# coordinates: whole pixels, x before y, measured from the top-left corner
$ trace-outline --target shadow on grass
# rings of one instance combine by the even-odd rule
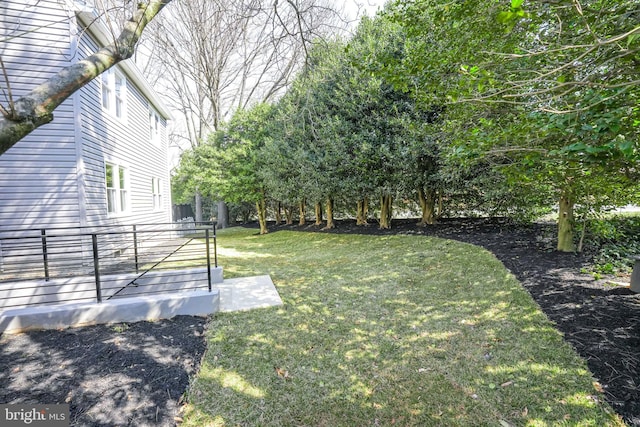
[[[518,283],[490,254],[477,248],[436,239],[394,238],[304,236],[303,244],[284,234],[263,240],[266,250],[272,250],[277,268],[258,259],[246,260],[259,273],[270,272],[285,304],[282,308],[215,316],[208,335],[209,347],[204,365],[194,385],[186,425],[262,425],[267,426],[312,425],[499,425],[503,421],[514,425],[560,423],[587,425],[622,425],[607,410],[593,386],[590,372]]]
[[[412,221],[394,221],[394,230],[384,231],[361,229],[350,226],[348,221],[338,225],[337,233],[391,234],[396,233],[420,236],[434,236],[474,244],[485,248],[494,254],[519,280],[566,339],[588,363],[589,368],[601,385],[607,400],[630,425],[640,425],[640,316],[640,295],[632,293],[626,288],[612,287],[604,281],[595,281],[591,275],[579,273],[582,269],[591,265],[590,254],[567,254],[554,251],[555,224],[542,223],[525,226],[519,226],[503,219],[445,219],[435,225],[417,229]]]

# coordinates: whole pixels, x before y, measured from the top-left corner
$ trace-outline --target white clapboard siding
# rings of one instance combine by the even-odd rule
[[[79,225],[75,143],[73,127],[74,119],[73,101],[69,99],[54,111],[54,121],[38,129],[18,143],[0,157],[0,229],[38,228],[56,225],[75,226]],[[53,74],[71,63],[70,36],[70,20],[73,16],[54,0],[3,0],[0,4],[0,51],[11,86],[12,96],[16,98],[26,93]]]
[[[121,224],[170,222],[169,171],[166,137],[157,145],[150,141],[149,120],[149,101],[145,98],[122,68],[116,65],[117,70],[122,73],[126,80],[126,113],[123,119],[116,118],[102,107],[100,82],[96,80],[81,90],[82,130],[82,148],[84,167],[87,225],[108,224]],[[129,175],[129,212],[110,217],[106,217],[105,162],[113,163],[126,167]],[[163,185],[163,209],[157,212],[153,211],[152,184],[152,177],[160,178]],[[95,50],[98,46],[96,41],[85,34],[78,45],[82,55]],[[166,124],[163,118],[162,124],[163,130]]]
[[[69,64],[71,59],[70,40],[70,24],[73,14],[61,8],[58,2],[54,0],[3,0],[0,4],[0,50],[5,68],[10,78],[13,97],[17,97],[32,89],[34,85],[43,82],[52,73]]]
[[[63,103],[54,113],[54,121],[37,130],[0,156],[0,231],[27,228],[169,222],[171,209],[166,129],[166,121],[163,115],[160,145],[150,142],[148,86],[144,83],[142,91],[133,82],[142,79],[134,67],[117,67],[126,78],[126,120],[119,120],[102,108],[101,78],[95,79]],[[99,49],[100,32],[93,27],[85,28],[75,10],[66,9],[69,3],[57,0],[1,0],[0,5],[0,52],[12,86],[14,98],[26,93],[61,69]],[[107,161],[127,167],[129,174],[129,213],[112,217],[107,214],[104,166]],[[163,210],[153,211],[152,182],[153,177],[161,179]]]

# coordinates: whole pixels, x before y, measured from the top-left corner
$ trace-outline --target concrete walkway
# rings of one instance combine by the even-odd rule
[[[260,276],[245,277],[230,279],[226,279],[222,282],[214,285],[215,289],[220,292],[220,306],[219,310],[223,312],[244,311],[259,308],[284,305],[269,275]]]

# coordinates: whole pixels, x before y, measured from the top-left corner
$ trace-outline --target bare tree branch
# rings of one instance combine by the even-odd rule
[[[273,0],[192,0],[188,2],[174,3],[171,7],[175,12],[154,23],[158,27],[154,34],[160,56],[155,56],[156,70],[167,78],[159,78],[171,93],[168,102],[184,116],[184,130],[190,134],[192,147],[199,144],[210,131],[218,129],[234,110],[273,99],[286,88],[295,72],[304,64],[308,47],[331,26],[339,27],[339,12],[331,6],[331,0],[307,0],[278,2]]]
[[[133,54],[137,43],[145,27],[171,0],[151,0],[139,3],[132,17],[126,22],[120,34],[113,43],[100,49],[88,57],[68,67],[64,68],[45,82],[14,102],[10,114],[0,117],[0,154],[4,153],[21,139],[40,126],[53,121],[53,110],[75,92],[99,75],[120,61],[130,58]]]
[[[0,66],[2,69],[4,79],[6,87],[6,93],[4,87],[2,90],[4,97],[8,101],[9,110],[5,109],[5,107],[0,103],[0,113],[4,116],[10,116],[15,114],[13,98],[10,80],[9,79],[4,62],[0,56]]]
[[[523,41],[520,45],[522,50],[517,52],[484,52],[495,61],[484,64],[493,74],[492,78],[501,83],[488,85],[477,93],[457,102],[470,101],[526,105],[542,111],[561,114],[583,112],[615,99],[633,102],[627,93],[632,90],[637,91],[640,83],[640,45],[640,27],[635,16],[640,14],[636,3],[629,1],[613,3],[609,6],[596,9],[585,7],[583,0],[559,1],[547,0],[548,8],[531,4],[531,19],[538,23],[532,26],[528,20],[519,34]],[[599,92],[598,98],[584,100],[585,93]],[[511,59],[509,66],[503,66]]]

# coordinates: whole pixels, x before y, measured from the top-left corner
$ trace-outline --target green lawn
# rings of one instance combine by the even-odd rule
[[[209,324],[208,349],[200,371],[192,385],[182,425],[191,426],[455,426],[540,426],[553,425],[584,426],[624,425],[602,401],[585,363],[574,352],[515,279],[492,254],[480,248],[457,242],[419,236],[369,236],[278,232],[263,236],[255,235],[256,230],[233,228],[218,233],[219,259],[227,277],[270,274],[284,302],[284,307],[216,315]]]

